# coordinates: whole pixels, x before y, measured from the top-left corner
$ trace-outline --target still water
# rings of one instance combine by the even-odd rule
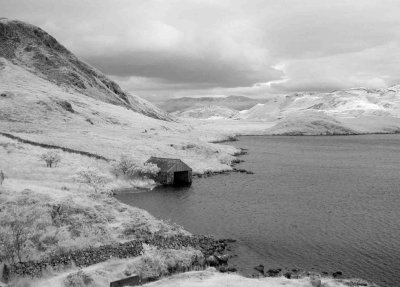
[[[367,279],[384,286],[400,286],[400,135],[365,135],[360,136],[306,137],[282,137],[256,136],[240,137],[239,141],[231,144],[248,149],[248,154],[240,158],[246,161],[238,166],[253,171],[253,175],[233,173],[194,180],[191,188],[157,188],[150,192],[135,194],[121,194],[116,197],[124,202],[147,210],[157,217],[172,220],[193,233],[214,235],[218,237],[238,239],[235,252],[240,256],[234,262],[244,274],[252,274],[252,267],[261,263],[267,268],[282,267],[332,272],[341,270],[346,277],[357,277]]]

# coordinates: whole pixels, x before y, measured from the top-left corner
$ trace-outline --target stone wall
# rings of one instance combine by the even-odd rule
[[[227,245],[228,240],[223,239],[217,240],[211,237],[207,236],[200,235],[192,236],[185,236],[179,235],[172,237],[164,237],[159,235],[156,235],[145,238],[143,242],[150,245],[156,246],[161,249],[180,249],[186,247],[192,247],[198,249],[202,252],[204,256],[208,256],[216,253],[220,253],[224,251]]]
[[[143,243],[157,247],[161,249],[181,249],[187,247],[192,247],[201,251],[205,257],[218,253],[223,253],[229,240],[217,240],[211,237],[199,235],[200,236],[185,236],[179,235],[170,237],[166,237],[159,235],[150,235],[143,238],[145,239],[110,245],[106,245],[95,248],[91,248],[75,250],[62,254],[52,256],[46,260],[38,261],[32,261],[22,262],[4,266],[3,271],[3,281],[7,282],[11,279],[17,277],[40,277],[47,269],[55,270],[62,269],[73,265],[79,267],[84,267],[103,262],[111,258],[124,258],[140,256],[143,252]]]
[[[51,256],[49,259],[37,262],[33,261],[22,262],[4,266],[3,271],[3,279],[6,283],[11,279],[17,277],[40,277],[43,273],[45,271],[49,269],[55,270],[60,269],[74,265],[78,267],[84,267],[102,262],[112,258],[122,258],[135,257],[141,255],[143,252],[143,247],[141,241],[130,241],[132,242],[110,245],[106,245],[96,248],[90,248],[78,250],[74,250],[63,254]]]
[[[49,149],[59,149],[65,152],[77,154],[89,157],[106,161],[110,161],[110,160],[102,156],[92,153],[84,151],[77,150],[65,147],[60,146],[41,143],[21,138],[12,134],[1,132],[0,131],[0,135],[4,136],[11,139],[15,140],[19,142],[31,145]]]

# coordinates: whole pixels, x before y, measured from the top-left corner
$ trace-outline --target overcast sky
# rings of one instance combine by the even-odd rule
[[[236,94],[257,96],[298,91],[327,91],[355,87],[381,88],[400,83],[400,0],[185,0],[12,0],[0,0],[0,16],[26,21],[39,26],[51,34],[75,54],[112,77],[132,93],[152,99],[193,95],[229,95]]]

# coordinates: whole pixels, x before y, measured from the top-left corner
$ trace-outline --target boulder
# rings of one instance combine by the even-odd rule
[[[284,277],[288,278],[286,279],[291,279],[292,275],[292,273],[290,272],[286,272],[284,275]]]
[[[254,268],[254,269],[263,274],[264,274],[264,265],[261,264],[255,267]]]
[[[281,270],[282,269],[270,269],[266,272],[269,277],[273,277],[278,276]]]
[[[233,267],[234,266],[230,266],[227,268],[228,272],[237,272],[237,268]]]
[[[220,266],[218,270],[220,271],[218,272],[224,273],[228,272],[228,268],[224,266]]]
[[[340,271],[337,271],[335,272],[331,275],[335,278],[342,276],[344,274]]]

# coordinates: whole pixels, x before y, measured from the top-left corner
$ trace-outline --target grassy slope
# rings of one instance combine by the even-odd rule
[[[225,138],[218,132],[200,132],[193,129],[190,125],[174,122],[169,122],[150,118],[122,107],[98,101],[80,94],[74,90],[67,90],[42,79],[4,59],[0,59],[0,93],[4,93],[6,97],[0,97],[0,131],[12,133],[26,139],[44,143],[57,145],[95,153],[114,160],[123,154],[130,154],[143,161],[152,156],[177,157],[181,158],[191,166],[195,172],[214,171],[230,169],[229,163],[237,149],[228,146],[211,144],[206,142]],[[67,100],[72,106],[74,112],[67,111],[59,103]]]
[[[166,233],[185,232],[156,219],[146,211],[123,204],[112,198],[94,191],[90,186],[75,181],[76,174],[79,170],[89,167],[96,169],[99,173],[108,174],[110,167],[105,161],[92,159],[84,156],[60,152],[62,160],[57,168],[47,168],[39,156],[47,150],[42,148],[18,143],[12,140],[0,136],[0,169],[6,174],[6,178],[0,189],[1,204],[7,205],[21,197],[39,201],[38,204],[43,205],[51,210],[52,206],[66,205],[72,212],[65,215],[72,225],[64,224],[66,228],[75,228],[72,224],[77,221],[84,224],[78,227],[80,234],[76,236],[68,232],[58,235],[58,243],[47,250],[33,255],[29,259],[35,259],[58,248],[80,248],[130,240],[136,237],[132,234],[123,233],[127,226],[134,227],[145,227],[154,232],[160,230],[166,231]],[[114,181],[107,188],[111,188],[119,183]],[[49,234],[53,231],[49,230]]]
[[[0,57],[0,131],[12,134],[32,141],[60,146],[98,154],[110,159],[117,159],[123,154],[130,154],[140,162],[151,156],[179,157],[189,164],[197,173],[230,169],[230,162],[237,150],[233,147],[208,143],[208,141],[221,140],[226,137],[218,132],[211,133],[195,131],[190,125],[151,118],[121,106],[111,104],[88,97],[73,89],[58,86]],[[123,204],[106,195],[97,193],[89,186],[74,181],[77,172],[88,167],[96,169],[98,173],[108,176],[111,180],[106,189],[125,187],[127,183],[116,179],[110,173],[110,163],[80,155],[60,151],[62,160],[57,168],[47,168],[39,156],[47,151],[45,148],[24,144],[0,135],[0,169],[8,176],[0,188],[0,210],[10,205],[41,210],[49,220],[52,209],[62,205],[63,224],[61,228],[50,224],[39,240],[47,243],[49,238],[53,239],[41,250],[29,249],[29,254],[25,254],[24,260],[40,258],[48,254],[62,250],[88,247],[134,239],[137,235],[125,231],[142,229],[152,232],[159,232],[163,234],[188,233],[179,227],[164,222],[153,217],[146,211]],[[110,280],[124,277],[121,270],[127,263],[119,260],[104,265],[107,270],[99,279],[105,287]],[[64,108],[63,101],[69,101],[74,112]],[[60,278],[58,272],[49,274],[49,278]]]

